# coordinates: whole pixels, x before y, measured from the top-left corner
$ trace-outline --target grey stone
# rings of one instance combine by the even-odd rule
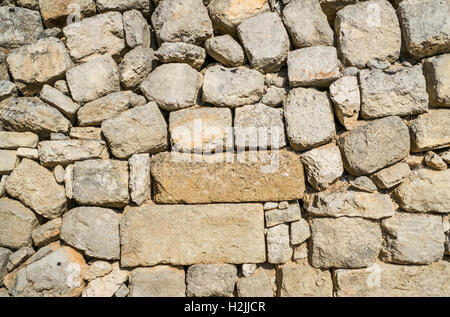
[[[267,242],[267,261],[272,264],[279,264],[288,262],[292,258],[293,251],[290,245],[289,225],[285,224],[280,224],[273,227],[267,228],[267,234],[266,238]]]
[[[0,131],[0,148],[5,149],[18,149],[19,147],[23,147],[36,148],[38,140],[38,135],[31,132],[20,132]]]
[[[18,250],[9,256],[9,261],[7,266],[7,270],[10,272],[12,271],[23,263],[35,253],[34,249],[30,246],[26,246]]]
[[[423,64],[424,74],[426,79],[427,85],[427,91],[430,97],[430,104],[433,106],[446,107],[450,107],[450,75],[448,70],[450,69],[450,54],[443,54],[443,55],[431,58],[425,60]]]
[[[16,166],[18,162],[18,157],[17,159],[16,151],[10,150],[0,150],[0,175],[5,174],[9,174],[13,171]]]
[[[266,202],[264,205],[264,211],[266,211],[273,210],[278,208],[278,203],[276,202]]]
[[[122,284],[119,288],[114,294],[114,297],[128,297],[128,296],[130,292],[129,288],[124,284]]]
[[[233,294],[237,278],[237,270],[235,266],[230,264],[196,264],[188,267],[186,278],[187,289],[186,290],[187,296],[194,297],[229,297]]]
[[[151,197],[151,191],[150,168],[150,158],[149,154],[135,154],[130,157],[129,162],[130,176],[129,183],[131,200],[139,206]]]
[[[285,88],[287,89],[289,84],[288,79],[288,73],[287,68],[282,68],[279,72],[273,73],[269,73],[265,74],[265,84],[268,86],[274,86],[280,88]]]
[[[126,42],[129,47],[134,48],[138,46],[141,46],[145,48],[149,48],[151,43],[151,34],[150,27],[141,12],[134,9],[123,13],[123,24],[125,35]]]
[[[217,61],[225,66],[232,67],[237,67],[242,65],[245,63],[246,59],[244,51],[240,44],[234,39],[229,35],[227,34],[220,36],[213,37],[205,41],[205,48],[208,54],[212,57]]]
[[[266,105],[268,106],[275,107],[281,106],[286,99],[287,95],[287,89],[285,88],[280,88],[275,86],[271,86],[267,88],[266,87],[265,95],[262,97],[261,102]]]
[[[9,249],[3,248],[0,247],[0,285],[3,286],[3,279],[4,277],[7,273],[7,266],[9,259],[9,258],[12,253]]]
[[[179,267],[173,267],[164,265],[160,265],[149,268],[137,268],[131,272],[129,280],[129,286],[130,290],[129,297],[185,297],[186,286],[185,281],[185,272],[183,268]]]
[[[440,110],[433,110],[425,114],[420,115],[410,123],[411,145],[411,152],[423,152],[428,150],[446,147],[450,146],[450,109],[444,109]]]
[[[68,118],[73,121],[80,106],[80,105],[76,103],[69,97],[65,95],[57,89],[52,87],[48,85],[44,85],[42,91],[41,89],[40,97],[43,101],[54,107],[60,111]]]
[[[54,84],[54,88],[58,89],[58,90],[64,94],[64,95],[69,96],[71,95],[68,87],[67,82],[66,80],[57,80]]]
[[[266,227],[272,227],[279,224],[297,221],[301,219],[301,209],[299,205],[298,201],[291,201],[286,209],[276,209],[278,206],[271,210],[265,211],[265,215]]]
[[[333,102],[336,116],[340,123],[348,130],[350,130],[356,127],[361,105],[360,89],[358,83],[358,78],[355,76],[343,76],[331,84],[329,88],[331,98]]]
[[[44,246],[59,239],[62,220],[61,218],[57,218],[49,221],[33,230],[32,235],[33,242],[35,246],[40,247]]]
[[[242,264],[241,269],[242,275],[245,277],[250,277],[255,271],[257,267],[257,265],[255,264]]]
[[[0,9],[0,47],[18,47],[24,45],[30,44],[36,41],[40,33],[43,32],[43,27],[41,19],[41,16],[38,11],[15,7],[2,6]]]
[[[390,188],[400,183],[407,177],[410,175],[411,171],[408,164],[400,162],[394,165],[379,171],[372,175],[372,180],[378,187],[383,189]]]
[[[205,62],[206,55],[206,51],[202,47],[187,43],[181,42],[177,42],[173,43],[165,42],[167,43],[162,43],[158,50],[154,53],[161,63],[185,63],[198,71]]]
[[[129,10],[134,9],[141,11],[145,14],[149,13],[151,9],[151,1],[143,0],[96,0],[96,4],[98,12],[113,11],[119,11],[121,12]]]
[[[126,54],[123,58],[120,64],[120,80],[125,89],[133,89],[139,86],[145,79],[149,75],[152,70],[152,65],[155,59],[153,50],[149,48],[145,48],[138,46]]]
[[[308,258],[308,247],[306,242],[299,245],[295,246],[294,247],[293,261],[300,261]]]
[[[302,243],[307,240],[310,236],[310,230],[309,223],[305,219],[301,219],[301,220],[294,222],[293,221],[290,225],[290,243],[293,245],[298,245]]]
[[[16,96],[18,95],[18,91],[16,85],[13,83],[7,80],[0,80],[0,101],[1,101],[10,97]]]
[[[272,289],[272,285],[269,274],[268,275],[267,270],[260,266],[251,276],[247,276],[239,279],[236,285],[237,293],[239,297],[273,297],[274,293]]]

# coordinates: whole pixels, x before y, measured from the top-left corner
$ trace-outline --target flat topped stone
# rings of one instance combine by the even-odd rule
[[[17,7],[2,6],[0,9],[0,47],[17,47],[29,44],[37,41],[38,35],[43,31],[43,27],[41,19],[41,16],[38,11]]]

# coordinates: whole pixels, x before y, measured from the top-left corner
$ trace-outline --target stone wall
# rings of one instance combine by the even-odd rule
[[[258,296],[450,296],[450,169],[450,2],[446,0],[282,0],[2,0],[0,10],[0,296]]]

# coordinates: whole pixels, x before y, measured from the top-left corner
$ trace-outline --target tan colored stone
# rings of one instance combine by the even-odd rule
[[[41,247],[46,245],[59,239],[60,231],[62,220],[61,218],[55,218],[57,219],[51,220],[40,226],[32,231],[32,238],[34,243],[37,247]]]
[[[95,14],[96,10],[94,0],[39,0],[40,9],[44,22],[47,27],[60,26],[67,24],[69,22],[76,22],[76,18],[83,18],[90,15]],[[69,17],[71,14],[76,16],[72,18]],[[77,16],[73,13],[78,13]]]
[[[444,109],[440,110],[433,110],[427,113],[418,116],[418,118],[412,121],[410,125],[411,143],[411,152],[421,152],[433,149],[448,147],[450,144],[450,109]]]
[[[400,183],[407,177],[410,175],[411,171],[408,164],[400,162],[394,165],[384,169],[372,175],[371,179],[378,187],[383,189],[390,188]]]
[[[186,286],[185,281],[185,272],[183,268],[162,265],[149,268],[138,268],[132,271],[130,275],[129,285],[130,291],[129,297],[185,297]]]
[[[34,148],[37,146],[38,139],[38,135],[31,132],[18,132],[0,131],[0,149],[17,149],[21,147],[25,147]]]

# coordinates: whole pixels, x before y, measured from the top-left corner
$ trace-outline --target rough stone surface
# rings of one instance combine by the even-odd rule
[[[9,258],[12,253],[9,249],[4,248],[0,248],[0,285],[3,286],[3,279],[4,277],[7,273],[7,266],[9,259]]]
[[[102,139],[102,132],[101,128],[91,127],[74,127],[72,128],[71,128],[69,136],[73,139],[84,140],[94,140],[101,141]]]
[[[44,85],[42,91],[41,89],[40,97],[43,101],[54,107],[60,111],[68,118],[73,121],[80,106],[72,100],[72,99],[65,95],[57,89],[52,87],[48,85]]]
[[[38,137],[36,134],[29,132],[18,132],[0,131],[0,148],[5,149],[17,149],[21,147],[26,147],[33,148],[37,147]]]
[[[424,61],[424,74],[426,79],[427,85],[427,91],[430,97],[430,104],[434,106],[445,107],[450,107],[450,75],[448,70],[450,69],[450,54],[445,54],[440,56],[439,56],[428,59]]]
[[[138,268],[132,271],[129,278],[130,292],[129,297],[185,297],[186,288],[185,281],[185,271],[178,267],[174,267],[163,265],[147,268]]]
[[[21,8],[11,8],[7,6],[2,6],[0,9],[0,47],[4,47],[8,48],[13,47],[18,47],[24,45],[30,44],[36,41],[40,33],[43,32],[43,27],[41,19],[41,16],[38,11]]]
[[[187,296],[194,297],[229,297],[233,294],[237,278],[237,270],[234,265],[226,264],[196,264],[189,267],[187,271],[186,280],[187,287],[186,292]]]
[[[13,171],[16,166],[18,162],[16,151],[6,150],[0,150],[0,175],[3,174],[9,174]]]
[[[150,174],[150,158],[149,154],[135,154],[130,157],[129,162],[130,177],[129,182],[131,200],[138,205],[140,205],[150,198],[151,194],[151,190],[150,187],[151,183]]]
[[[268,275],[267,270],[260,266],[251,276],[243,277],[238,280],[236,285],[237,293],[239,297],[273,297],[274,295],[269,274]]]
[[[301,220],[296,222],[292,222],[290,226],[290,243],[293,245],[297,245],[302,243],[307,240],[310,236],[310,232],[309,223],[305,219],[301,219]]]
[[[438,170],[445,170],[447,169],[447,165],[441,157],[435,153],[431,151],[430,151],[425,154],[424,159],[425,164],[429,167]]]
[[[121,269],[118,262],[115,262],[112,266],[111,272],[104,276],[90,281],[86,288],[82,293],[82,297],[111,297],[117,292],[121,285],[128,280],[129,272]]]
[[[120,81],[125,89],[133,89],[139,86],[146,78],[152,70],[152,66],[155,59],[153,50],[149,48],[145,48],[138,46],[126,54],[123,58],[120,64]]]
[[[279,224],[297,221],[301,219],[301,210],[298,201],[294,201],[289,203],[288,207],[285,209],[279,209],[278,206],[270,210],[265,211],[265,215],[266,227],[271,227]]]
[[[128,46],[132,48],[139,46],[141,46],[145,48],[149,48],[151,43],[151,34],[150,27],[141,12],[136,10],[131,10],[123,13],[123,24],[125,35],[125,39]]]
[[[23,263],[35,253],[34,249],[29,246],[27,246],[22,248],[10,255],[8,264],[7,269],[8,271],[12,271],[16,268]]]
[[[75,22],[75,18],[70,16],[75,12],[78,13],[77,17],[82,18],[95,14],[96,10],[94,0],[39,0],[39,5],[42,17],[46,26],[49,27],[60,26],[68,24],[68,22]]]
[[[243,49],[239,43],[229,35],[227,34],[220,36],[213,37],[205,41],[205,48],[208,54],[220,63],[225,66],[232,67],[237,67],[242,65],[245,63],[246,57]]]
[[[351,130],[352,128],[356,127],[360,109],[361,103],[360,91],[358,83],[358,78],[355,76],[343,76],[331,84],[329,88],[331,98],[333,102],[336,116],[339,121],[347,130]]]
[[[267,259],[269,263],[274,264],[279,264],[288,262],[291,259],[293,250],[290,246],[289,225],[285,224],[280,224],[273,227],[267,229],[267,234],[266,238],[267,242]]]
[[[161,63],[185,63],[195,69],[199,70],[205,61],[206,55],[206,51],[202,47],[187,43],[181,42],[172,43],[166,42],[161,45],[159,49],[154,53]]]
[[[1,101],[10,97],[19,95],[18,94],[18,91],[16,85],[13,83],[7,80],[0,80],[0,101]]]
[[[390,188],[400,183],[407,177],[408,177],[411,172],[410,168],[409,168],[408,164],[400,162],[394,165],[384,169],[372,175],[372,179],[375,184],[380,188],[387,189],[385,188]]]
[[[111,11],[118,11],[122,12],[127,10],[134,9],[142,11],[144,14],[148,14],[150,9],[150,5],[149,1],[143,0],[96,0],[96,4],[98,12]]]
[[[266,105],[273,107],[277,107],[282,105],[285,100],[287,96],[287,89],[285,88],[280,88],[275,86],[271,86],[271,87],[266,88],[265,95],[262,97],[261,102]]]
[[[450,146],[450,110],[444,109],[442,110],[434,110],[420,116],[411,122],[410,126],[411,142],[411,152],[421,152],[433,149]]]

